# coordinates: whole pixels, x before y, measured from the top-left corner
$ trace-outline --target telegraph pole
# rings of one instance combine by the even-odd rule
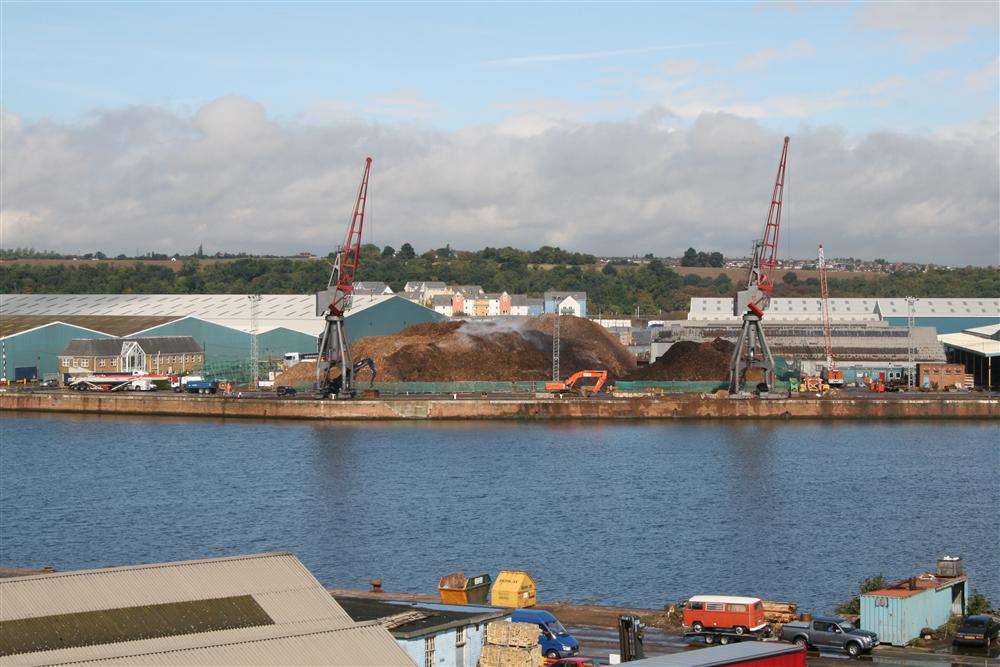
[[[259,347],[257,331],[258,331],[258,307],[262,297],[258,294],[248,295],[250,306],[250,353],[251,375],[251,387],[254,391],[258,388],[259,380]]]

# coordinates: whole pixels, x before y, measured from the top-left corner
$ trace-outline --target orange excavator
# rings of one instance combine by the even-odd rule
[[[547,392],[561,395],[566,393],[575,392],[582,396],[586,397],[599,393],[606,383],[608,378],[608,372],[605,370],[582,370],[573,374],[565,381],[554,381],[546,383],[545,388]],[[592,385],[577,384],[584,378],[596,378],[596,382]]]

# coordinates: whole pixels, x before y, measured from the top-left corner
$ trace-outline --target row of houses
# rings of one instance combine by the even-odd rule
[[[464,316],[477,317],[520,316],[537,316],[548,313],[571,314],[580,317],[587,317],[587,296],[585,292],[575,291],[546,291],[541,298],[530,297],[524,294],[488,293],[479,285],[447,285],[443,282],[433,281],[410,281],[405,284],[403,292],[397,296],[434,309],[437,312],[448,317]],[[364,281],[355,284],[354,295],[361,299],[395,294],[385,282]]]

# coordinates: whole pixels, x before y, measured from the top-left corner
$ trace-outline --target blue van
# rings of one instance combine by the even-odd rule
[[[512,622],[537,624],[540,630],[539,642],[543,655],[549,658],[561,658],[574,656],[579,654],[579,643],[576,638],[569,634],[555,616],[546,611],[525,609],[515,609],[510,617]]]

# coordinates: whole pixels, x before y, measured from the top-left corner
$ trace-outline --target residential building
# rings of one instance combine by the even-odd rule
[[[560,312],[564,314],[570,314],[579,317],[587,317],[587,296],[585,292],[574,292],[546,291],[543,296],[544,298],[544,313],[555,313]]]
[[[471,314],[477,317],[487,317],[489,310],[489,299],[485,294],[481,294],[476,296],[473,303],[473,311]]]
[[[450,288],[454,294],[454,292],[460,292],[468,296],[477,296],[485,293],[482,287],[478,285],[457,285]]]
[[[501,315],[510,315],[512,306],[512,297],[505,291],[499,295],[499,310]]]
[[[478,664],[488,623],[508,618],[512,612],[508,609],[471,605],[455,605],[336,595],[336,602],[357,622],[377,621],[388,629],[397,642],[416,664],[431,667],[473,667]]]
[[[496,317],[501,315],[501,294],[493,293],[489,293],[485,295],[487,302],[487,309],[486,316],[491,317]]]
[[[177,665],[186,664],[221,665],[318,664],[352,667],[414,667],[413,662],[387,629],[378,624],[355,621],[292,554],[281,553],[255,555],[0,578],[0,620],[4,625],[5,664],[31,665],[76,664]]]
[[[528,297],[526,300],[528,313],[529,316],[540,316],[545,312],[544,307],[544,299]]]
[[[445,316],[450,317],[454,314],[453,305],[454,296],[444,295],[438,295],[433,297],[432,302],[432,306],[434,311]]]
[[[452,296],[452,312],[453,316],[461,315],[465,315],[465,297],[463,293],[457,290]]]
[[[191,336],[159,336],[155,337],[121,338],[79,338],[71,340],[59,355],[59,373],[76,375],[95,373],[187,373],[201,369],[204,364],[204,350]]]
[[[451,295],[451,289],[444,282],[434,281],[428,281],[423,284],[421,292],[425,301],[428,302],[432,301],[435,296]]]
[[[393,294],[393,291],[386,283],[378,281],[361,281],[355,283],[353,291],[355,295],[361,294],[366,295],[372,295]]]
[[[528,316],[528,298],[524,295],[509,295],[509,314],[513,316]]]

